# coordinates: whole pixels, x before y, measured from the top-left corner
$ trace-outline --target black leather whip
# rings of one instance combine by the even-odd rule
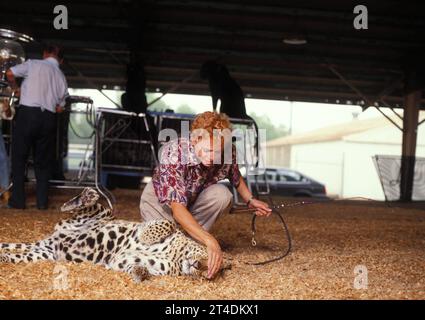
[[[298,206],[310,204],[314,204],[326,202],[331,202],[349,200],[360,199],[368,201],[372,201],[376,202],[376,200],[364,197],[353,197],[337,199],[330,199],[315,201],[302,201],[291,203],[286,204],[282,203],[279,205],[275,205],[272,198],[268,196],[270,207],[273,213],[278,217],[281,222],[283,227],[283,231],[288,242],[287,248],[278,256],[264,261],[258,262],[246,262],[246,264],[253,265],[263,265],[280,260],[289,255],[292,249],[292,239],[287,225],[280,210],[285,208]],[[254,212],[252,217],[251,224],[251,228],[252,236],[251,243],[254,248],[257,244],[255,237],[256,233],[256,220],[257,216]],[[249,209],[252,211],[257,211],[257,209]]]

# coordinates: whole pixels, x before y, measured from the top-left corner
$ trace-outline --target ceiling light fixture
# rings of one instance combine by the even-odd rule
[[[295,36],[290,36],[284,37],[283,42],[284,43],[290,45],[303,45],[307,43],[307,41],[305,37],[301,36],[297,36],[293,35]]]

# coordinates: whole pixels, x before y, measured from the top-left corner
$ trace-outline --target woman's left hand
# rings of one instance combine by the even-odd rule
[[[249,205],[249,208],[257,209],[254,213],[258,216],[265,216],[267,217],[271,215],[272,209],[269,208],[268,204],[264,202],[257,199],[252,199]]]

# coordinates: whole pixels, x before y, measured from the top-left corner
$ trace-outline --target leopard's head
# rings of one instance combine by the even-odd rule
[[[209,259],[205,258],[191,257],[193,258],[188,258],[183,260],[182,267],[183,274],[188,275],[195,277],[202,277],[206,278],[208,270],[208,260]]]
[[[62,212],[75,212],[91,206],[95,205],[99,198],[99,193],[98,195],[97,191],[92,188],[87,187],[86,186],[81,193],[65,203],[60,208]]]
[[[225,256],[225,258],[219,272],[217,272],[213,279],[208,278],[208,255],[206,249],[202,246],[197,244],[191,246],[191,249],[183,261],[182,268],[183,273],[194,277],[207,279],[212,280],[218,276],[218,275],[222,274],[224,270],[230,269],[231,267],[229,260]]]

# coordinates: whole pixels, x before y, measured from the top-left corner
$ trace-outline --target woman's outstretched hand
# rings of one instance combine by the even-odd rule
[[[218,271],[219,271],[221,266],[223,262],[223,254],[220,246],[217,240],[213,237],[212,237],[206,242],[208,257],[208,271],[207,278],[209,279],[213,278]]]
[[[265,216],[267,217],[271,215],[272,209],[270,209],[268,204],[264,202],[257,199],[252,199],[249,204],[249,208],[256,209],[257,209],[255,212],[257,216]]]

